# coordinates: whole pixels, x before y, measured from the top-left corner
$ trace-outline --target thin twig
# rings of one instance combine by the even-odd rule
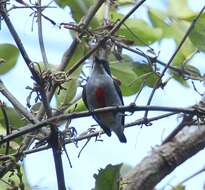
[[[76,137],[73,139],[69,139],[65,141],[65,144],[69,144],[71,143],[80,141],[92,138],[92,137],[96,137],[100,134],[104,134],[105,133],[101,130],[99,131],[93,132],[85,135]],[[46,150],[50,148],[52,148],[48,145],[40,147],[33,149],[24,151],[24,154],[28,154],[35,153],[41,151]],[[170,116],[172,116],[178,113],[167,113],[162,115],[149,118],[148,119],[149,122],[151,122],[161,119],[166,118]],[[132,127],[138,125],[140,126],[146,122],[143,118],[141,119],[139,119],[133,122],[129,123],[124,126],[126,128]]]
[[[86,142],[83,146],[79,152],[78,157],[79,158],[82,152],[87,145],[91,139],[91,137],[86,139],[88,140]]]
[[[38,34],[39,44],[41,51],[43,62],[45,66],[46,71],[48,68],[48,61],[45,48],[44,43],[43,37],[42,24],[42,15],[41,17],[42,11],[41,4],[41,0],[38,0],[38,4],[39,8],[37,8],[37,16],[38,30]]]
[[[72,168],[72,164],[70,158],[66,149],[65,144],[62,146],[68,160],[70,167],[71,168]]]
[[[193,29],[194,29],[195,25],[203,12],[205,8],[205,6],[204,6],[199,13],[192,22],[184,36],[178,46],[173,54],[169,60],[167,64],[160,75],[159,79],[157,80],[155,84],[148,100],[147,105],[150,105],[155,92],[159,85],[164,75],[171,64],[173,60],[179,51],[186,40]],[[148,112],[147,110],[144,115],[145,118],[147,118]]]
[[[110,35],[113,35],[116,31],[117,33],[118,29],[122,26],[120,25],[124,25],[122,24],[125,23],[126,20],[140,7],[146,0],[140,0],[142,1],[137,1],[135,5],[122,19],[122,20],[119,21],[113,28],[110,32]]]
[[[46,94],[43,88],[41,87],[43,86],[42,81],[39,75],[35,70],[33,64],[33,63],[30,59],[19,37],[9,17],[8,16],[5,6],[4,7],[5,3],[3,2],[1,2],[2,0],[0,2],[0,14],[3,18],[12,36],[15,41],[18,48],[23,58],[33,77],[33,78],[39,86],[40,88],[39,90],[40,92],[43,104],[44,107],[47,114],[47,115],[51,115],[51,111],[48,99],[47,98]]]
[[[147,59],[148,56],[151,61],[153,58],[151,57],[150,57],[144,53],[136,49],[130,47],[120,42],[114,41],[115,44],[125,49],[137,54],[138,55],[139,55]],[[185,70],[182,70],[170,65],[169,64],[169,69],[170,69],[178,73],[179,74],[183,74],[190,75],[190,73]],[[163,66],[166,66],[167,64],[160,60],[156,58],[154,58],[154,60],[156,62]]]
[[[199,116],[201,114],[205,114],[202,112],[194,108],[181,108],[171,107],[151,106],[137,106],[133,104],[126,106],[121,106],[107,107],[98,109],[91,111],[86,111],[75,113],[68,114],[64,114],[57,116],[52,117],[46,120],[40,122],[36,124],[27,126],[21,128],[17,131],[13,131],[10,135],[2,137],[0,140],[0,144],[2,144],[8,141],[18,137],[24,134],[28,133],[37,129],[39,129],[44,126],[52,124],[53,122],[55,123],[60,121],[67,120],[84,117],[87,117],[95,113],[100,113],[108,111],[117,112],[123,112],[127,111],[131,112],[140,111],[147,111],[145,110],[154,111],[162,111],[178,113],[182,113],[195,114]]]
[[[198,171],[194,173],[190,176],[185,179],[178,184],[182,184],[186,182],[200,174],[204,172],[205,172],[205,167],[201,167],[203,168]]]
[[[97,43],[95,47],[94,47],[83,57],[78,61],[67,71],[68,75],[72,74],[84,61],[85,63],[85,60],[89,58],[98,48],[102,46],[102,44],[114,34],[129,17],[130,16],[134,13],[134,11],[138,9],[146,0],[141,0],[121,19],[123,20],[121,20],[112,28],[108,34]]]
[[[193,120],[193,115],[189,114],[189,115],[184,114],[182,121],[178,125],[163,141],[162,144],[164,144],[172,140],[184,127],[189,126],[195,123],[195,120]]]
[[[81,34],[79,34],[78,38],[81,38],[83,35],[85,30],[89,25],[94,16],[100,7],[101,7],[105,0],[98,0],[96,4],[90,7],[90,10],[89,8],[88,13],[79,24],[82,25],[81,30],[82,30]],[[75,51],[79,42],[79,40],[75,37],[69,48],[66,50],[61,61],[61,63],[58,68],[58,70],[62,71],[66,68],[69,63],[69,62],[74,54]]]

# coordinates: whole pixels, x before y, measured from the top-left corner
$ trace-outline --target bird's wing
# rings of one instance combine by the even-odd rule
[[[88,106],[86,96],[86,85],[84,85],[83,88],[82,94],[82,98],[84,103],[87,108],[88,109],[89,109]]]
[[[122,105],[124,105],[123,96],[122,98],[122,93],[118,84],[117,81],[113,80],[114,84],[116,90],[119,95]],[[122,123],[124,126],[125,119],[124,115],[122,118]],[[124,112],[121,113],[124,114]]]
[[[94,114],[92,115],[93,117],[99,125],[108,136],[111,136],[111,130],[102,123],[98,117],[99,116],[97,116]]]
[[[93,117],[103,130],[108,136],[111,136],[111,132],[109,128],[105,126],[101,121],[100,123],[100,119],[94,114],[92,114]],[[88,106],[87,100],[86,97],[86,86],[87,85],[83,86],[82,97],[84,103],[87,108],[87,109],[91,111]]]

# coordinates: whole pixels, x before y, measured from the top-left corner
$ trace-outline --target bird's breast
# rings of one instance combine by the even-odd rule
[[[97,87],[95,91],[96,101],[98,106],[101,107],[105,107],[106,105],[106,95],[104,89],[101,87]]]

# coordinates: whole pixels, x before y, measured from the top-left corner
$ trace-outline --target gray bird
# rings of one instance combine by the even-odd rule
[[[117,83],[111,76],[111,74],[109,66],[107,61],[101,59],[95,58],[94,60],[92,73],[83,89],[83,92],[82,97],[85,104],[88,109],[92,111],[92,110],[109,106],[119,106],[124,105],[122,95],[119,87]],[[97,113],[93,114],[92,116],[108,136],[111,136],[111,131],[115,132],[120,142],[125,143],[127,142],[126,138],[123,132],[124,130],[124,112],[117,112],[107,111],[109,112]]]

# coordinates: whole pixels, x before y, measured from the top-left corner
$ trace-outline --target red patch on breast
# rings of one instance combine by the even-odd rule
[[[95,93],[96,95],[96,100],[100,107],[105,107],[106,106],[106,102],[104,89],[99,87],[100,88],[97,88]]]

